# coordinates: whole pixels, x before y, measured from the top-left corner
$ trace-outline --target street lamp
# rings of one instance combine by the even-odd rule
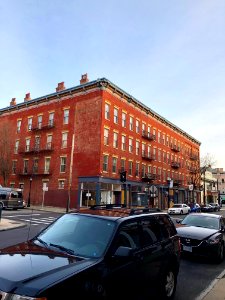
[[[31,176],[29,180],[30,182],[29,189],[29,193],[28,200],[27,207],[30,207],[30,197],[31,189],[32,179]]]

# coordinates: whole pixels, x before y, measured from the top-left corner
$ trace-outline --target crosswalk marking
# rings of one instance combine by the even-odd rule
[[[41,224],[46,225],[48,225],[52,223],[58,217],[51,217],[53,216],[45,217],[41,214],[37,213],[35,214],[30,214],[12,215],[7,215],[6,218],[17,218],[21,221],[26,222],[33,226],[36,226]],[[43,216],[39,218],[38,217],[38,216]]]

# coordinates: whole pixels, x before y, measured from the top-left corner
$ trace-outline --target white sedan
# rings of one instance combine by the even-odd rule
[[[191,210],[191,209],[188,205],[184,204],[174,204],[173,207],[169,208],[168,211],[169,214],[188,214]]]

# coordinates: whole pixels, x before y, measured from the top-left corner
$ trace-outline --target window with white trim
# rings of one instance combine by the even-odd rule
[[[18,154],[19,144],[19,140],[17,140],[15,141],[14,154]]]
[[[114,108],[114,123],[117,124],[118,124],[118,115],[119,113],[117,108]]]
[[[110,117],[110,105],[107,103],[105,103],[105,119],[108,119],[109,121]]]
[[[32,117],[28,118],[28,131],[31,131],[32,129],[32,118],[30,118]]]
[[[64,189],[65,187],[65,180],[63,179],[59,179],[58,182],[58,189]]]
[[[107,155],[103,155],[103,171],[108,172],[108,162],[109,156]]]
[[[68,124],[69,122],[69,109],[64,109],[64,115],[63,120],[63,124]]]
[[[51,128],[54,124],[54,112],[50,112],[52,113],[49,113],[49,119],[48,124]]]
[[[104,145],[109,145],[109,129],[105,128],[104,129]]]
[[[60,157],[60,173],[64,173],[66,170],[66,157]]]
[[[125,151],[126,149],[126,136],[122,135],[121,140],[122,138],[121,149]]]
[[[130,116],[129,127],[130,130],[133,131],[133,121],[134,121],[133,117]]]
[[[62,135],[62,148],[67,148],[68,134],[68,132],[63,132]]]
[[[115,132],[113,134],[113,148],[118,148],[118,134],[119,133]]]
[[[132,153],[133,151],[133,139],[129,138],[129,152]]]
[[[114,157],[112,159],[112,172],[115,173],[117,172],[117,159],[118,158]]]
[[[45,158],[44,173],[47,174],[50,172],[50,160],[52,160],[48,157]]]
[[[17,132],[18,134],[21,130],[21,125],[22,121],[21,120],[17,120]]]
[[[122,112],[122,127],[126,127],[126,113]]]

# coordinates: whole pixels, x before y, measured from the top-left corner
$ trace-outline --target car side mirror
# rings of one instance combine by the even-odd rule
[[[116,251],[114,255],[114,257],[127,257],[132,256],[132,248],[123,246],[119,246]]]

